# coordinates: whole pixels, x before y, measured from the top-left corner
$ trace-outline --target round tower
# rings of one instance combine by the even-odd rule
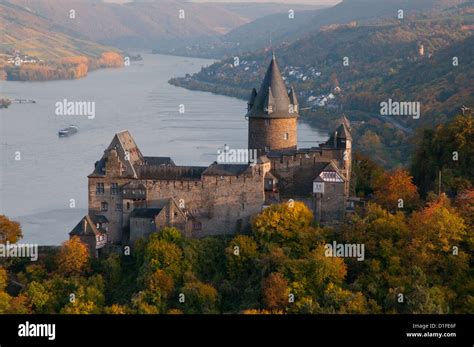
[[[298,103],[295,92],[293,88],[288,92],[282,77],[274,55],[267,70],[263,81],[258,92],[253,88],[248,104],[248,112],[246,116],[249,120],[248,145],[249,150],[256,150],[259,156],[267,153],[271,151],[283,151],[297,149],[297,133]]]

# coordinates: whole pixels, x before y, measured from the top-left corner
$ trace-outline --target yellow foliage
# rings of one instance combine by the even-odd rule
[[[298,231],[310,225],[313,219],[312,213],[304,203],[289,201],[288,203],[276,204],[267,208],[254,218],[253,223],[253,229],[257,237],[264,241],[282,241],[296,237]]]
[[[76,236],[71,239],[63,243],[59,252],[56,259],[57,264],[59,272],[66,275],[71,275],[80,274],[87,270],[89,265],[89,254],[88,249],[86,245],[82,243],[78,236]]]

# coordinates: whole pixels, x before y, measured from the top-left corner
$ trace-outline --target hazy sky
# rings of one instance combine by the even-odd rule
[[[322,5],[328,5],[335,4],[341,1],[342,0],[190,0],[193,2],[242,2],[265,3],[277,3],[298,4]]]
[[[343,0],[188,0],[194,2],[218,2],[222,3],[229,2],[242,2],[263,3],[276,3],[299,4],[322,5],[333,5]],[[103,0],[106,2],[115,2],[117,3],[130,2],[133,0]],[[141,0],[144,1],[160,1],[158,0]]]

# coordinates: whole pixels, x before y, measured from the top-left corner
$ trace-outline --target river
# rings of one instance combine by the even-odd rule
[[[171,156],[177,165],[208,165],[216,159],[217,150],[227,144],[231,148],[247,148],[246,102],[238,99],[175,87],[166,83],[170,78],[196,72],[204,65],[210,65],[214,60],[160,55],[142,54],[144,61],[134,62],[128,67],[95,71],[80,80],[37,82],[14,82],[0,81],[0,96],[37,100],[34,104],[12,104],[9,108],[0,110],[0,213],[22,224],[23,242],[45,245],[57,245],[68,238],[68,233],[87,212],[87,175],[93,171],[95,161],[99,160],[116,132],[126,129],[130,131],[143,154],[149,156]],[[56,111],[56,103],[66,101],[95,102],[95,117],[58,115]],[[299,124],[299,147],[316,146],[327,139],[326,133],[317,131],[305,124]],[[58,138],[58,130],[72,124],[78,126],[79,132],[71,137]],[[74,198],[75,208],[69,207]],[[179,111],[184,105],[184,114]]]

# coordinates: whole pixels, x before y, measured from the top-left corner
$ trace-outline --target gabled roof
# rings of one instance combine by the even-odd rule
[[[104,169],[106,164],[106,160],[110,153],[113,152],[117,155],[125,167],[125,175],[137,178],[136,167],[144,164],[144,158],[137,146],[130,133],[126,130],[116,134],[108,147],[104,152],[104,154],[100,160],[96,164],[94,172],[89,176],[104,175]]]
[[[292,104],[290,97],[276,60],[274,54],[269,65],[259,90],[255,96],[254,91],[253,90],[249,102],[249,112],[247,113],[247,117],[261,118],[291,118],[298,117],[298,112],[290,113],[290,104]],[[297,101],[293,90],[290,94],[293,98],[293,102]]]
[[[346,182],[344,177],[340,172],[336,164],[332,161],[328,163],[327,163],[321,171],[316,173],[316,177],[315,177],[314,181],[319,182],[340,183]]]
[[[99,215],[94,214],[90,215],[89,216],[95,225],[98,223],[103,224],[109,223],[108,219],[103,215]]]
[[[98,228],[97,227],[97,223],[93,221],[91,217],[89,215],[85,215],[81,220],[72,230],[69,234],[71,236],[94,236],[101,235],[105,233],[105,230]]]

